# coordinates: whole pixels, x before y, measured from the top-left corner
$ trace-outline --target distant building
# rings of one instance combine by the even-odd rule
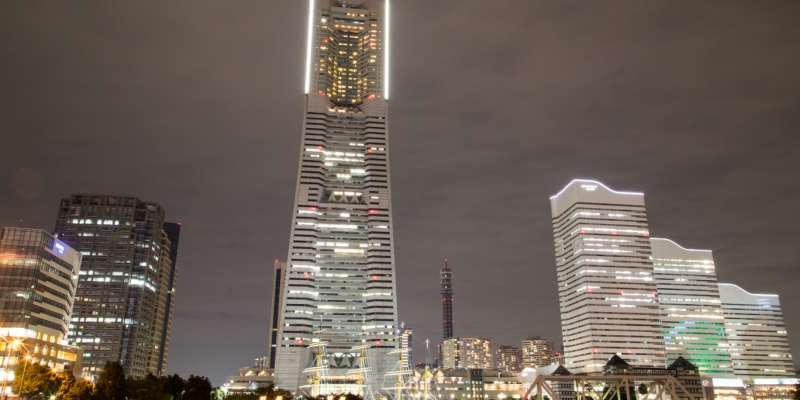
[[[286,278],[286,263],[275,259],[273,266],[273,302],[271,311],[270,322],[271,326],[268,338],[268,368],[275,369],[276,354],[278,342],[277,337],[279,329],[279,315],[283,305],[281,304],[284,283]]]
[[[522,364],[523,368],[537,368],[550,365],[553,363],[555,351],[553,343],[549,340],[543,339],[539,336],[535,336],[522,341]]]
[[[563,353],[563,349],[560,351],[555,352],[553,356],[551,361],[551,365],[563,365],[565,361]]]
[[[177,285],[178,271],[177,258],[181,224],[179,223],[164,222],[163,229],[166,238],[162,238],[162,252],[166,254],[170,261],[169,268],[160,269],[158,281],[160,286],[157,290],[164,301],[163,306],[162,331],[157,369],[158,375],[165,374],[168,355],[169,339],[171,335],[171,325],[174,312],[175,302],[175,293]],[[170,242],[168,247],[165,240]]]
[[[261,357],[259,357],[255,358],[253,368],[262,369],[266,369],[270,367],[268,367],[269,361],[269,357],[265,356]]]
[[[514,372],[518,372],[522,370],[522,351],[518,348],[508,345],[501,345],[496,354],[496,368],[501,371]]]
[[[735,285],[729,284],[719,284],[719,291],[734,371],[737,377],[745,379],[760,378],[796,378],[786,328],[778,295],[752,294]]]
[[[426,388],[433,397],[443,400],[461,399],[472,400],[504,400],[508,398],[521,399],[526,391],[519,374],[497,370],[467,369],[447,369],[441,368],[428,370],[427,375],[424,368],[414,368],[412,375],[406,381],[404,390],[410,398],[426,398],[424,392]]]
[[[402,352],[402,357],[401,366],[403,370],[407,370],[411,369],[411,363],[413,359],[413,353],[412,355],[413,345],[413,331],[410,327],[406,327],[404,323],[401,323],[401,327],[399,331],[400,348]]]
[[[274,382],[274,369],[265,368],[255,365],[253,366],[240,368],[237,375],[228,376],[223,387],[226,392],[231,393],[245,393],[254,391],[260,387],[266,387]],[[260,357],[256,359],[256,364],[262,364],[266,361],[266,357]]]
[[[445,341],[443,345],[443,363],[442,367],[446,369],[493,369],[492,345],[491,340],[487,339],[473,338],[452,338]]]
[[[585,373],[600,372],[609,357],[618,353],[629,355],[631,364],[646,367],[665,366],[664,346],[650,246],[648,222],[643,193],[615,192],[598,181],[574,180],[556,195],[550,198],[554,237],[560,307],[566,367]]]
[[[728,376],[733,374],[731,358],[726,338],[723,312],[721,306],[713,256],[711,250],[701,250],[687,249],[668,239],[650,238],[655,275],[667,361],[668,365],[681,357],[691,361],[705,376]]]
[[[81,272],[70,328],[70,339],[84,350],[83,377],[97,378],[107,361],[120,361],[127,376],[142,378],[148,373],[164,376],[166,368],[166,351],[162,354],[162,350],[168,347],[170,330],[163,327],[171,318],[165,302],[175,302],[175,281],[170,289],[169,278],[172,274],[171,243],[164,229],[165,210],[157,203],[143,201],[134,196],[79,193],[61,200],[55,230],[57,237],[82,254]]]
[[[12,227],[4,227],[0,236],[0,265],[2,272],[0,282],[3,292],[3,306],[0,310],[0,334],[5,338],[0,344],[0,353],[9,358],[2,365],[12,372],[3,371],[0,379],[6,377],[13,381],[13,370],[25,356],[31,356],[30,362],[47,365],[60,372],[68,369],[78,375],[81,369],[83,353],[80,348],[68,345],[67,339],[70,317],[77,288],[77,278],[80,271],[81,255],[65,243],[43,230]]]

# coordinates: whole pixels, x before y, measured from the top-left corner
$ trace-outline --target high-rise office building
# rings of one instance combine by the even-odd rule
[[[522,362],[523,368],[537,368],[547,366],[552,364],[554,360],[554,344],[550,341],[537,336],[525,339],[522,342],[521,350],[522,354]]]
[[[456,338],[446,339],[443,344],[443,368],[452,369],[491,369],[495,366],[492,354],[492,345],[491,340],[478,338]]]
[[[162,231],[166,234],[166,238],[162,238],[162,252],[168,248],[167,256],[169,259],[169,269],[164,268],[159,270],[159,283],[164,289],[165,294],[164,297],[163,317],[161,323],[162,327],[162,331],[157,368],[160,374],[165,374],[168,355],[169,339],[171,335],[171,326],[175,302],[174,297],[177,285],[178,271],[177,258],[181,224],[179,223],[164,222]],[[169,240],[169,246],[167,247],[163,240]],[[158,292],[162,292],[159,288]]]
[[[321,390],[340,391],[358,383],[348,372],[359,359],[355,346],[361,345],[363,334],[373,371],[386,371],[397,359],[389,353],[398,347],[394,337],[397,327],[388,136],[389,62],[389,0],[309,0],[304,123],[290,244],[277,342],[275,373],[277,387],[292,390],[312,383],[313,374],[303,371],[315,362],[318,351],[330,355],[329,368],[317,386]],[[308,347],[318,339],[326,346]]]
[[[517,372],[522,370],[522,351],[518,348],[508,345],[501,345],[496,354],[496,360],[495,365],[497,369],[502,371]]]
[[[551,198],[555,250],[566,367],[584,372],[600,372],[610,357],[621,353],[632,365],[661,367],[665,365],[664,342],[660,331],[659,310],[650,245],[648,224],[643,194],[617,192],[596,181],[574,180],[559,193]]]
[[[273,266],[273,305],[271,310],[270,321],[271,325],[268,340],[268,362],[267,366],[270,370],[275,368],[275,361],[278,342],[279,319],[280,311],[282,308],[282,296],[286,272],[286,263],[275,259]]]
[[[760,294],[752,294],[735,285],[729,284],[719,284],[719,291],[734,372],[738,378],[795,378],[795,372],[785,324],[778,295]]]
[[[0,286],[3,300],[0,312],[0,334],[5,338],[0,344],[0,353],[4,355],[3,368],[9,368],[0,375],[0,380],[8,378],[7,388],[14,378],[12,370],[27,356],[31,356],[30,362],[45,364],[57,371],[71,370],[75,375],[80,372],[83,353],[80,348],[69,346],[67,340],[70,317],[75,298],[81,257],[73,248],[43,230],[11,227],[4,227],[0,237]]]
[[[170,288],[163,272],[172,270],[168,236],[163,230],[164,210],[158,203],[144,202],[134,196],[91,194],[74,194],[69,198],[61,199],[55,231],[58,238],[82,254],[82,261],[77,293],[70,329],[70,339],[84,350],[83,377],[97,377],[107,361],[121,361],[127,376],[144,377],[148,372],[157,375],[163,374],[166,366],[162,359],[160,370],[159,361],[162,346],[168,346],[169,337],[162,338],[166,311],[165,302],[167,297],[162,291]]]
[[[401,327],[399,331],[400,348],[402,351],[401,356],[402,354],[401,366],[403,370],[410,370],[413,357],[413,332],[412,328],[408,327],[401,323]]]
[[[733,374],[732,364],[725,334],[725,327],[712,251],[708,250],[699,250],[687,249],[668,239],[650,238],[654,267],[654,276],[657,288],[666,353],[666,363],[670,364],[683,357],[697,367],[704,376],[724,376]]]

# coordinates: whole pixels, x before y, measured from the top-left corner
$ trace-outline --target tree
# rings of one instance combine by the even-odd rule
[[[798,383],[795,387],[794,391],[793,392],[793,400],[800,400],[800,383]]]
[[[126,390],[126,384],[123,367],[119,361],[113,362],[106,362],[102,372],[99,376],[95,385],[94,393],[98,400],[125,400]]]
[[[139,379],[133,377],[129,377],[125,380],[126,396],[128,400],[167,400],[172,395],[163,393],[162,388],[157,379],[152,373],[149,373],[145,378]]]
[[[211,400],[212,385],[210,381],[207,377],[190,375],[185,384],[182,400]]]
[[[74,375],[70,371],[66,371],[58,374],[57,378],[59,382],[59,388],[56,394],[56,398],[61,398],[75,385],[76,381]]]
[[[36,363],[24,362],[15,367],[15,377],[12,383],[12,390],[21,397],[26,395],[44,393],[52,393],[59,389],[59,382],[57,378],[57,374],[53,372],[50,367]]]
[[[85,379],[83,379],[74,382],[66,393],[62,394],[60,398],[63,400],[91,400],[92,398],[94,387],[93,383],[89,380]]]
[[[649,390],[648,389],[644,383],[643,383],[639,385],[638,390],[639,394],[643,396],[647,394]]]
[[[173,400],[180,400],[183,391],[186,383],[186,381],[177,374],[172,374],[174,375],[170,375],[159,377],[158,380],[163,392],[171,395]]]

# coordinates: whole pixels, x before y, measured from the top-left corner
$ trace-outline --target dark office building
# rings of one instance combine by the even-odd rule
[[[177,285],[178,265],[177,267],[178,246],[180,234],[181,224],[179,223],[164,222],[163,230],[168,240],[171,244],[168,255],[170,262],[170,269],[159,270],[159,283],[164,286],[165,298],[164,314],[162,320],[162,331],[160,349],[157,368],[161,374],[165,374],[165,370],[168,354],[169,341],[171,330],[172,317],[175,303],[175,290]]]
[[[107,361],[122,361],[126,376],[143,377],[149,372],[159,376],[164,373],[166,366],[160,350],[168,345],[169,337],[164,335],[164,324],[169,322],[170,308],[166,304],[168,299],[175,300],[167,292],[175,288],[169,286],[169,279],[173,272],[170,237],[164,230],[164,210],[158,203],[142,201],[134,196],[91,194],[74,194],[69,198],[61,199],[55,231],[58,238],[82,254],[82,261],[76,299],[72,315],[69,338],[84,351],[82,377],[97,377]]]

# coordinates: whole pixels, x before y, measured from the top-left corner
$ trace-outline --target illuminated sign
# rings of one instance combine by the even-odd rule
[[[581,185],[581,187],[588,191],[595,191],[597,189],[597,185]]]
[[[54,250],[60,254],[64,254],[65,250],[65,246],[59,243],[55,242],[54,245]]]

